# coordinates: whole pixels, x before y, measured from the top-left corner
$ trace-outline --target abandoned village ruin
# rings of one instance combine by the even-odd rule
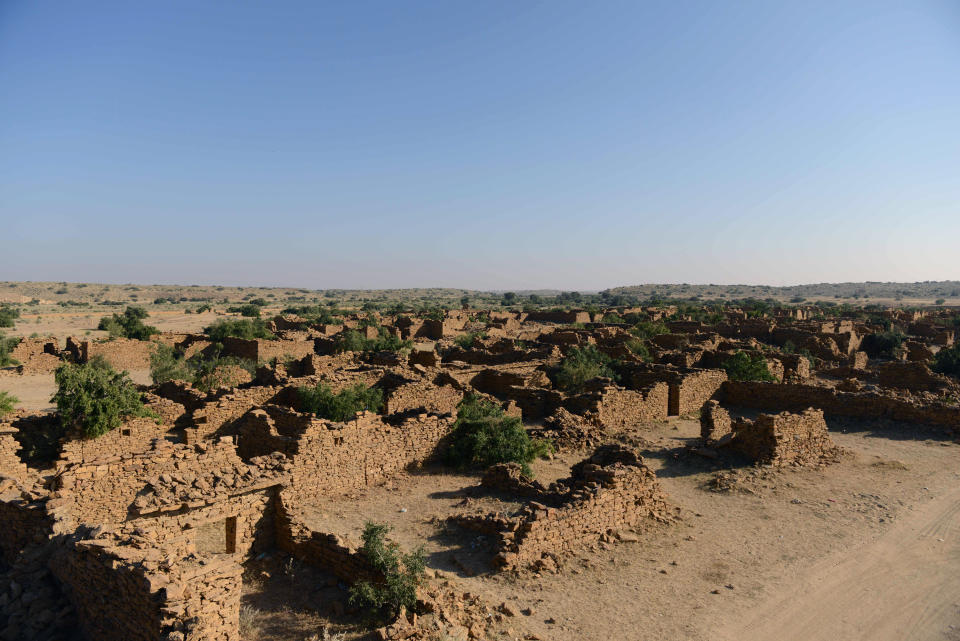
[[[568,475],[547,483],[531,478],[518,463],[502,462],[478,471],[472,496],[500,496],[510,511],[492,511],[481,501],[449,514],[439,527],[454,537],[482,540],[489,574],[563,573],[565,560],[580,549],[640,540],[651,527],[676,527],[679,503],[665,492],[636,442],[619,437],[626,432],[643,434],[643,424],[698,417],[702,435],[682,455],[737,466],[820,468],[844,463],[845,452],[832,441],[825,418],[884,419],[960,433],[960,381],[930,370],[936,354],[956,347],[955,310],[885,310],[869,320],[853,315],[824,318],[804,305],[755,312],[731,306],[715,318],[685,317],[673,306],[602,309],[518,312],[459,309],[428,317],[357,312],[328,323],[291,314],[276,315],[265,323],[273,338],[225,338],[217,344],[206,334],[157,333],[146,340],[22,339],[10,354],[20,364],[2,376],[52,372],[62,365],[103,359],[116,370],[146,369],[161,345],[187,357],[216,348],[225,356],[259,363],[253,374],[241,371],[233,384],[202,390],[184,379],[139,386],[138,393],[153,416],[131,418],[94,439],[76,431],[45,441],[57,413],[16,410],[0,421],[0,550],[2,557],[0,638],[6,641],[67,638],[76,629],[91,641],[239,641],[244,566],[276,551],[333,576],[332,586],[382,578],[359,547],[312,515],[356,500],[356,492],[390,483],[413,469],[443,473],[450,436],[464,398],[486,400],[559,452],[580,452]],[[517,613],[462,592],[437,574],[418,589],[419,613],[403,610],[375,632],[382,639],[435,638],[443,630],[459,630],[477,640]],[[384,401],[379,411],[362,410],[339,422],[303,409],[299,390],[320,384],[336,392],[359,386],[379,390]],[[557,367],[572,355],[597,352],[607,362],[608,372],[571,387],[557,380]],[[369,341],[385,336],[409,346],[398,350],[343,349],[344,331]],[[871,358],[864,347],[892,327],[906,337],[899,349]],[[735,380],[728,365],[735,356],[763,366],[768,380]],[[639,337],[635,325],[657,328]]]

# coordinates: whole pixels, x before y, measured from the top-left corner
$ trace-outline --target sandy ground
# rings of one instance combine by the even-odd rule
[[[694,421],[676,420],[639,429],[647,444],[645,455],[674,503],[681,507],[679,522],[651,528],[637,542],[595,548],[569,560],[560,575],[498,576],[485,571],[489,553],[482,539],[444,530],[440,521],[453,511],[474,508],[511,510],[511,504],[471,495],[477,477],[429,473],[408,475],[389,486],[367,491],[346,502],[319,503],[310,516],[310,525],[358,541],[363,522],[370,519],[393,525],[393,537],[406,547],[425,545],[429,566],[456,577],[457,584],[496,605],[505,601],[534,612],[507,622],[518,638],[531,632],[545,639],[603,639],[737,641],[781,639],[809,640],[959,639],[960,615],[960,495],[957,459],[960,447],[936,432],[903,425],[830,422],[836,442],[851,452],[845,460],[824,469],[769,472],[745,468],[736,490],[718,493],[707,488],[718,469],[714,463],[682,450],[700,431]],[[557,460],[535,464],[540,479],[546,482],[560,475],[580,456],[566,455]]]
[[[8,336],[30,336],[34,334],[45,337],[49,336],[57,338],[63,348],[68,335],[85,340],[108,337],[108,333],[96,329],[102,317],[122,312],[123,308],[114,307],[91,311],[68,312],[56,311],[23,311],[21,318],[17,319],[14,328],[4,330]],[[187,314],[182,310],[164,310],[150,309],[148,318],[144,322],[166,332],[199,332],[219,318],[234,317],[237,315],[211,312],[205,312],[201,314]]]
[[[36,374],[18,375],[10,373],[0,373],[0,391],[5,391],[11,393],[19,400],[15,407],[33,410],[42,410],[55,409],[49,400],[56,391],[56,387],[53,374]],[[141,384],[151,384],[150,373],[147,368],[129,371],[132,381]]]

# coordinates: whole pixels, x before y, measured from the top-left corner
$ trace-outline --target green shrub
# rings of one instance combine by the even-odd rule
[[[933,371],[944,374],[960,377],[960,343],[957,343],[950,348],[942,349],[935,355],[934,362],[932,366]]]
[[[364,580],[358,581],[350,588],[350,604],[367,610],[372,614],[388,620],[395,618],[403,608],[413,610],[417,602],[417,588],[423,583],[425,575],[425,554],[422,546],[407,554],[401,552],[399,545],[386,539],[386,535],[390,530],[389,526],[367,521],[362,536],[363,544],[360,551],[382,579],[372,582]]]
[[[126,372],[116,372],[102,359],[96,358],[85,364],[66,363],[58,368],[54,374],[58,390],[51,399],[57,407],[63,429],[79,428],[88,439],[100,436],[119,426],[125,418],[132,416],[157,416],[144,406],[139,393]]]
[[[15,326],[15,319],[20,318],[20,312],[18,308],[7,304],[0,305],[0,327],[11,328]]]
[[[192,381],[193,374],[181,354],[171,346],[164,344],[158,344],[150,358],[150,375],[154,384],[159,384],[173,380]]]
[[[739,351],[724,362],[722,366],[731,380],[738,381],[756,381],[775,382],[776,378],[769,371],[766,360],[762,355]]]
[[[487,332],[479,331],[477,332],[469,332],[456,337],[454,341],[457,345],[464,349],[469,349],[473,347],[481,340],[487,337]]]
[[[898,358],[904,349],[903,344],[906,339],[906,335],[898,329],[894,328],[879,333],[866,335],[861,344],[861,349],[867,353],[871,358]]]
[[[634,338],[627,341],[625,345],[629,351],[636,355],[646,362],[652,362],[652,356],[644,340],[638,338]]]
[[[573,348],[562,361],[555,375],[555,382],[559,388],[569,392],[576,392],[581,391],[587,382],[598,377],[617,378],[610,366],[611,362],[610,357],[600,351],[593,344],[578,348]]]
[[[266,324],[262,319],[248,319],[222,319],[207,327],[203,331],[213,342],[221,342],[228,337],[232,337],[250,340],[261,338],[266,339],[273,339],[277,337],[267,329]]]
[[[111,338],[122,337],[139,340],[148,340],[151,335],[159,333],[156,327],[145,325],[143,319],[147,318],[148,314],[144,308],[136,306],[128,306],[122,314],[114,314],[108,317],[102,317],[97,329],[107,331]]]
[[[374,387],[368,388],[358,383],[335,394],[328,385],[321,383],[314,388],[302,387],[298,390],[300,411],[314,413],[319,417],[337,422],[352,420],[357,412],[364,411],[380,412],[383,405],[383,393],[381,389]]]
[[[230,307],[226,310],[231,313],[239,313],[242,317],[259,318],[261,314],[261,307],[253,302],[239,306]]]
[[[19,399],[8,392],[0,391],[0,418],[12,412],[19,401]]]
[[[255,361],[229,356],[220,356],[219,354],[207,355],[200,353],[187,360],[186,364],[192,374],[192,384],[203,393],[225,387],[234,387],[241,381],[239,370],[243,370],[252,375],[256,372],[256,365]]]
[[[658,335],[669,333],[669,330],[664,323],[659,322],[641,321],[635,325],[629,330],[633,335],[643,339],[649,339]]]
[[[380,327],[377,338],[369,339],[358,331],[350,329],[344,330],[334,338],[334,351],[339,352],[355,351],[360,352],[376,352],[387,351],[398,352],[411,349],[413,343],[409,340],[402,340],[398,337],[389,333],[385,328]]]
[[[498,405],[475,396],[467,396],[458,407],[458,416],[451,432],[451,441],[446,457],[449,464],[459,468],[485,468],[498,463],[515,462],[521,465],[525,474],[530,475],[529,463],[538,457],[551,452],[549,442],[532,440],[524,428],[520,418],[506,415]]]
[[[4,367],[19,364],[19,362],[11,356],[12,351],[20,343],[20,338],[16,337],[7,337],[0,333],[0,367]]]
[[[614,312],[611,312],[604,315],[601,322],[606,323],[619,324],[624,322],[624,319],[618,314]]]

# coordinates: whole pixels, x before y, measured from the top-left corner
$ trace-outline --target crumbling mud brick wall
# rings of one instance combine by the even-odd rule
[[[53,529],[53,519],[47,511],[46,501],[28,498],[19,488],[14,486],[6,489],[0,496],[0,552],[4,561],[8,564],[13,564],[18,555],[31,543],[39,543],[47,539]]]
[[[193,411],[192,418],[193,425],[187,429],[188,442],[195,442],[217,436],[235,433],[233,423],[251,409],[267,402],[274,397],[282,390],[277,387],[263,386],[238,389],[234,389],[207,402]]]
[[[58,555],[53,567],[55,575],[67,589],[68,595],[77,612],[80,625],[86,639],[144,641],[160,641],[160,591],[152,589],[151,582],[142,570],[125,558],[121,549],[111,549],[99,541],[78,541],[69,551]]]
[[[922,402],[915,399],[871,392],[844,392],[829,388],[798,384],[783,384],[727,381],[718,392],[718,399],[726,405],[777,411],[802,411],[811,407],[823,410],[824,414],[862,418],[886,418],[897,421],[946,427],[960,434],[960,408],[950,405]]]
[[[701,439],[707,444],[714,444],[732,433],[732,426],[733,422],[728,411],[722,407],[717,400],[707,400],[700,411]]]
[[[84,341],[79,344],[80,352],[79,361],[85,363],[96,357],[101,357],[113,367],[118,370],[141,370],[150,368],[150,357],[156,348],[157,343],[150,341],[143,341],[131,339],[119,338],[103,341]]]
[[[362,412],[354,420],[343,423],[320,421],[312,422],[300,438],[293,458],[291,487],[292,495],[307,500],[315,496],[334,495],[352,489],[364,487],[381,482],[391,475],[412,465],[423,463],[435,457],[442,442],[452,428],[453,418],[424,414],[408,418],[397,424],[386,423],[374,413]]]
[[[639,363],[625,368],[622,374],[625,386],[631,389],[641,389],[657,382],[665,382],[669,384],[668,416],[678,416],[696,413],[702,406],[704,402],[713,396],[727,378],[725,371],[717,369],[680,368],[670,366]]]
[[[54,556],[50,566],[66,590],[77,611],[80,626],[87,638],[102,641],[240,641],[239,618],[242,568],[232,556],[198,558],[182,546],[128,533],[121,538],[109,533],[94,539],[75,542]]]
[[[515,518],[506,518],[499,515],[452,517],[452,521],[497,537],[501,550],[494,560],[495,565],[509,569],[535,567],[576,551],[613,531],[641,528],[650,521],[669,521],[673,514],[654,474],[634,451],[619,445],[599,447],[592,456],[571,467],[571,477],[553,484],[546,492],[524,478],[517,479],[516,494],[523,496],[536,495],[539,500],[527,503]],[[500,491],[511,490],[504,483],[517,476],[509,474],[500,478]]]
[[[66,466],[59,474],[58,496],[48,502],[49,509],[60,514],[65,525],[121,523],[133,519],[201,508],[210,505],[221,505],[228,499],[276,485],[287,478],[282,462],[258,460],[249,464],[242,461],[231,443],[224,442],[186,446],[161,441],[149,452]],[[176,530],[195,518],[190,517],[185,521],[170,521]],[[210,515],[199,514],[196,518],[205,519]],[[234,510],[235,505],[223,509]],[[151,527],[162,527],[161,522]]]
[[[733,426],[733,436],[728,445],[760,463],[778,466],[815,466],[835,458],[840,451],[830,438],[821,410],[809,409],[801,413],[760,414],[755,420],[736,421]]]
[[[180,420],[186,417],[187,410],[185,406],[173,400],[159,396],[150,392],[142,393],[144,405],[153,412],[157,413],[162,424],[172,427],[178,424]]]
[[[606,385],[595,391],[591,391],[565,400],[564,405],[568,410],[580,414],[591,414],[606,428],[622,428],[652,421],[665,420],[668,415],[669,393],[669,384],[660,382],[641,390],[632,390],[610,385]]]
[[[22,338],[9,355],[19,363],[18,372],[26,374],[45,373],[52,372],[63,363],[60,356],[60,351],[57,339],[53,338]]]
[[[591,319],[589,313],[585,311],[535,311],[528,313],[525,320],[533,322],[544,322],[568,324],[579,323],[590,323]]]
[[[146,417],[127,420],[115,429],[95,438],[87,438],[83,434],[75,432],[62,439],[60,458],[55,465],[60,469],[74,463],[90,462],[102,459],[110,459],[147,452],[151,450],[155,441],[166,437],[170,427],[152,418]]]
[[[191,412],[202,406],[206,401],[208,395],[193,387],[190,383],[182,381],[168,381],[152,388],[152,395],[167,399],[177,403],[183,406],[187,412]]]
[[[958,385],[945,376],[933,373],[925,363],[917,362],[888,362],[876,366],[875,370],[877,382],[884,387],[890,387],[910,390],[915,392],[932,391],[956,390]]]
[[[0,478],[6,477],[21,481],[25,479],[30,475],[27,466],[23,463],[18,454],[21,448],[20,442],[15,439],[17,430],[9,426],[9,424],[0,424]]]
[[[297,506],[298,502],[285,491],[281,491],[278,498],[276,519],[277,529],[276,535],[277,547],[306,563],[329,571],[347,583],[353,583],[359,580],[374,580],[378,578],[372,567],[364,556],[355,549],[350,547],[333,534],[314,531],[307,527],[302,512]]]
[[[385,398],[384,414],[404,413],[414,411],[427,412],[437,414],[455,414],[457,406],[463,399],[463,393],[450,385],[439,386],[425,380],[406,383],[395,387],[388,392]]]

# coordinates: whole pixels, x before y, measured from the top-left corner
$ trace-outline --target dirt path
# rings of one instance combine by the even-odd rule
[[[960,492],[959,487],[939,497],[904,518],[878,540],[858,549],[843,551],[820,562],[758,607],[746,624],[730,630],[722,637],[741,641],[833,641],[840,638],[849,641],[923,641],[939,639],[960,640]]]

